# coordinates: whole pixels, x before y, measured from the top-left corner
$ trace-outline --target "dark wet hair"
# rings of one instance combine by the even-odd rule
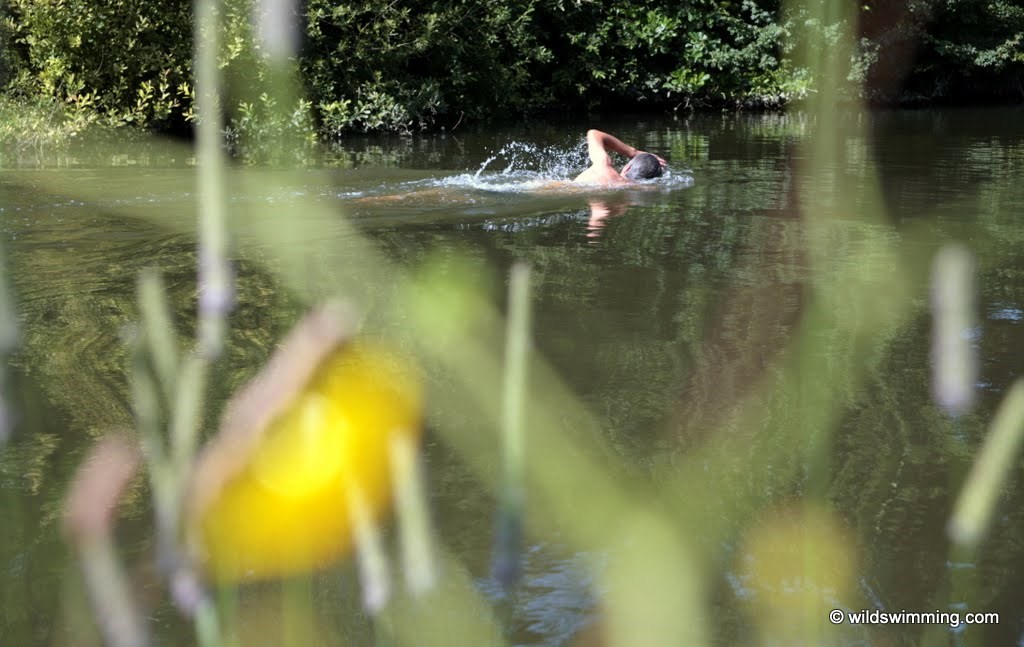
[[[629,168],[625,175],[629,179],[634,180],[655,178],[662,175],[662,168],[658,159],[653,155],[649,153],[640,153],[633,158]]]

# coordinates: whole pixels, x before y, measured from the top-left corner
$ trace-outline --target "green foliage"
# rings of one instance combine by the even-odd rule
[[[586,108],[603,104],[730,103],[777,104],[806,92],[805,74],[785,62],[787,27],[775,23],[773,13],[748,0],[738,4],[726,1],[680,4],[676,2],[630,3],[566,2],[562,0],[509,0],[498,4],[481,0],[462,0],[456,3],[416,2],[377,3],[364,0],[339,6],[328,0],[313,0],[308,6],[308,48],[302,61],[325,131],[333,135],[351,129],[406,131],[439,123],[451,125],[462,119],[487,119],[555,108]]]
[[[0,166],[16,165],[24,161],[38,160],[41,154],[67,150],[72,143],[94,139],[105,131],[96,112],[87,110],[70,108],[49,99],[16,99],[0,96]]]
[[[8,0],[9,5],[5,23],[26,64],[10,82],[10,90],[21,94],[48,97],[77,108],[98,112],[113,121],[167,127],[181,112],[183,95],[189,85],[190,35],[190,3],[186,0],[147,2],[143,0],[56,0],[52,2],[38,2],[31,0]]]
[[[811,43],[834,53],[841,24],[810,18],[809,5],[784,6],[776,0],[660,0],[602,3],[586,0],[397,0],[393,2],[310,0],[304,5],[304,47],[297,61],[310,103],[284,106],[264,95],[271,71],[252,28],[252,0],[228,0],[221,9],[222,43],[219,60],[229,98],[224,105],[232,142],[264,148],[282,127],[292,141],[310,142],[316,132],[330,140],[352,131],[410,131],[555,111],[660,107],[776,107],[821,90],[820,81],[795,62],[797,50]],[[52,100],[64,106],[62,114],[88,113],[108,124],[132,124],[165,130],[181,130],[194,120],[191,72],[191,3],[187,0],[51,0],[0,0],[0,73],[7,94]],[[881,101],[1024,94],[1024,9],[1010,0],[868,0],[860,5],[857,48],[849,54],[848,79],[841,95]]]
[[[254,101],[241,101],[227,130],[228,142],[236,154],[248,162],[270,163],[275,165],[290,164],[301,164],[314,159],[314,148],[317,141],[310,102],[302,99],[292,110],[282,110],[277,101],[267,93],[262,93]]]
[[[6,40],[13,46],[6,58],[0,58],[0,69],[18,70],[8,77],[7,94],[23,97],[17,104],[7,103],[8,110],[19,104],[26,112],[16,123],[31,122],[41,127],[18,145],[33,146],[40,141],[61,145],[90,124],[132,125],[163,130],[180,130],[195,121],[192,73],[192,4],[190,0],[167,0],[155,3],[138,0],[57,0],[53,2],[10,0],[0,27],[0,45]],[[217,59],[230,100],[226,102],[229,142],[254,159],[267,159],[269,150],[281,150],[280,142],[303,143],[314,137],[313,122],[308,101],[294,106],[280,106],[262,90],[271,72],[253,32],[250,0],[227,0],[221,10],[222,45]],[[8,124],[0,133],[0,142],[16,135]]]
[[[6,85],[8,80],[17,74],[23,64],[20,51],[14,45],[14,38],[16,26],[7,9],[7,0],[0,0],[0,91]]]
[[[875,0],[865,4],[862,11],[863,35],[860,48],[858,80],[866,82],[866,96],[883,100],[991,98],[1024,96],[1024,8],[1010,0]],[[906,79],[886,83],[886,77],[893,68],[906,71]]]
[[[925,38],[930,54],[922,63],[930,68],[943,70],[954,84],[977,85],[976,81],[990,81],[997,80],[1012,81],[1019,96],[1024,95],[1024,88],[1020,85],[1024,77],[1024,9],[1018,3],[1005,0],[932,0],[933,21]]]
[[[562,16],[563,28],[569,43],[563,54],[571,60],[560,77],[577,95],[593,102],[597,97],[608,96],[637,103],[730,104],[775,104],[801,95],[805,89],[799,84],[804,72],[794,68],[784,55],[792,49],[789,22],[778,23],[775,15],[751,0],[739,3],[723,2],[680,3],[664,2],[660,6],[623,4],[605,5],[584,5]],[[582,74],[571,80],[565,77],[574,70],[583,70]]]
[[[311,0],[308,4],[307,47],[303,60],[304,74],[320,112],[325,131],[331,134],[353,129],[404,131],[423,127],[445,118],[450,124],[461,117],[480,118],[496,114],[516,114],[547,103],[547,91],[535,73],[553,57],[541,40],[546,34],[537,22],[537,0],[511,0],[495,3],[479,0],[462,0],[458,2],[403,2],[383,3],[364,0],[342,4],[329,0]]]

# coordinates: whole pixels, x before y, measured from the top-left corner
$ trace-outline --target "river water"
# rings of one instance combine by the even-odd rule
[[[588,437],[624,469],[667,491],[679,483],[665,474],[716,465],[703,450],[730,442],[750,453],[728,477],[712,476],[682,508],[697,511],[679,521],[685,535],[714,545],[699,549],[708,632],[714,644],[794,644],[774,635],[758,613],[806,585],[807,573],[783,572],[774,588],[758,580],[757,558],[789,566],[784,550],[758,554],[758,520],[787,517],[798,501],[814,500],[843,539],[849,584],[844,593],[823,589],[818,597],[847,610],[997,612],[1000,622],[983,626],[884,625],[834,628],[805,644],[1015,644],[1024,639],[1024,511],[1018,458],[985,543],[966,558],[951,549],[945,530],[953,504],[999,401],[1024,366],[1024,110],[854,113],[841,116],[844,131],[826,134],[807,115],[713,115],[674,119],[617,119],[600,125],[625,141],[669,159],[669,175],[647,186],[615,191],[580,190],[563,184],[586,166],[582,129],[551,126],[409,138],[352,138],[321,167],[286,176],[270,171],[231,171],[227,181],[238,294],[224,376],[211,387],[211,421],[230,392],[255,372],[306,303],[346,289],[371,301],[385,292],[359,273],[333,277],[354,237],[364,238],[400,268],[457,256],[477,264],[500,309],[507,271],[519,259],[533,267],[534,346],[596,421]],[[17,427],[0,454],[0,645],[94,644],[80,581],[59,529],[64,488],[92,438],[131,423],[123,332],[136,318],[135,277],[146,266],[162,268],[181,334],[194,335],[195,187],[187,151],[155,145],[121,156],[69,158],[61,168],[11,168],[0,174],[0,214],[21,328],[21,345],[11,364]],[[606,629],[608,552],[583,544],[556,522],[528,523],[522,582],[507,592],[489,576],[495,499],[488,484],[498,463],[470,459],[431,422],[425,441],[432,507],[441,538],[504,625],[512,645],[591,644]],[[973,409],[952,417],[932,402],[927,261],[944,242],[965,244],[977,261],[976,325],[964,332],[979,360]],[[153,543],[141,488],[127,507],[118,535],[161,644],[189,644],[191,630],[168,608],[149,566]],[[346,565],[313,580],[313,599],[324,644],[371,644],[375,630],[359,607],[354,571]],[[828,435],[789,429],[809,425],[807,416],[786,417],[770,386],[786,365],[786,352],[809,337],[807,365],[840,368],[801,375],[794,402],[826,383],[831,412],[819,421]],[[241,644],[277,644],[274,606],[267,614],[262,589],[242,593]],[[298,289],[275,268],[288,255],[304,257],[311,274],[335,281]],[[836,137],[841,152],[827,168],[812,167],[811,142]],[[885,299],[892,260],[912,262],[899,302]],[[845,293],[843,279],[874,263],[865,294]],[[759,396],[772,401],[761,421],[742,412]],[[831,224],[823,239],[812,221],[824,213]],[[816,312],[833,324],[807,323]],[[275,242],[268,226],[288,233]],[[592,493],[577,491],[582,507]]]

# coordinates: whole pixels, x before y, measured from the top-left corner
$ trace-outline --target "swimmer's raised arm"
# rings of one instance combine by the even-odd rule
[[[667,167],[667,162],[661,157],[647,153],[625,143],[610,134],[591,128],[587,133],[588,152],[592,165],[575,179],[576,183],[613,184],[633,181],[633,179],[655,177],[661,175],[661,168]],[[631,160],[623,169],[621,173],[615,170],[609,152],[620,153]],[[650,155],[646,160],[646,164],[651,167],[638,174],[633,167],[633,159],[643,155]]]
[[[632,160],[639,151],[633,147],[626,144],[617,138],[607,133],[594,129],[592,129],[587,132],[588,153],[593,164],[612,164],[608,152],[617,152]]]
[[[638,155],[645,152],[623,142],[612,135],[592,128],[587,133],[588,152],[592,163],[607,163],[608,157],[607,152],[616,152],[625,156],[631,160]],[[654,155],[662,167],[666,167],[667,163],[661,156]]]

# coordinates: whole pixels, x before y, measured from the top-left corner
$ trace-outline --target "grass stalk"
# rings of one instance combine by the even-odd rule
[[[227,314],[233,303],[231,272],[227,258],[225,178],[225,154],[223,148],[220,91],[220,76],[217,64],[217,57],[220,47],[220,3],[216,0],[195,0],[196,86],[196,102],[198,117],[197,137],[199,216],[199,351],[205,357],[216,358],[222,353]]]
[[[173,324],[167,302],[165,285],[159,273],[151,269],[141,273],[138,280],[137,293],[144,331],[147,349],[152,359],[155,373],[166,402],[173,402],[175,398],[175,389],[178,367],[178,347]]]
[[[364,608],[373,615],[379,613],[386,605],[390,596],[390,569],[379,526],[372,518],[365,496],[357,484],[350,482],[346,488],[347,504],[354,533],[358,565]]]
[[[523,464],[525,447],[523,416],[526,387],[526,372],[529,356],[530,318],[530,267],[519,262],[512,267],[510,278],[501,421],[501,430],[503,454],[503,475],[498,503],[494,556],[492,568],[494,575],[503,586],[510,586],[518,580],[521,570],[521,546],[523,531],[523,508],[525,500],[524,469]]]
[[[224,644],[221,633],[215,604],[209,597],[204,595],[196,609],[194,623],[199,647],[222,647]]]
[[[974,403],[978,359],[968,333],[975,325],[974,259],[970,251],[961,245],[947,245],[939,250],[933,262],[931,296],[933,320],[932,342],[933,398],[949,415],[958,416],[967,412]]]
[[[79,560],[97,619],[105,642],[110,647],[144,647],[150,643],[142,618],[135,606],[134,599],[118,558],[112,536],[104,535],[96,538],[89,538],[79,541],[76,546]]]
[[[0,244],[0,448],[4,445],[11,433],[12,417],[7,398],[7,359],[17,346],[19,337],[17,317],[14,307],[7,276],[7,261],[4,247]]]
[[[416,442],[409,434],[395,432],[392,436],[390,447],[391,466],[396,498],[403,568],[407,587],[414,595],[425,593],[434,588],[437,582],[437,555],[427,502],[423,471]]]
[[[1003,486],[1010,476],[1010,471],[1016,462],[1024,434],[1024,379],[1018,379],[1010,388],[995,414],[990,430],[972,467],[955,505],[947,529],[949,536],[954,542],[968,547],[977,545],[987,531]]]
[[[206,358],[191,353],[184,361],[177,387],[177,397],[174,402],[173,415],[171,425],[172,458],[176,472],[184,479],[188,473],[196,451],[199,427],[201,423],[204,389],[209,368]]]
[[[150,643],[146,627],[116,552],[113,529],[117,507],[123,494],[137,473],[141,459],[137,446],[114,435],[97,442],[80,466],[70,486],[65,505],[64,529],[76,551],[94,613],[105,642],[112,647],[144,647]]]
[[[130,383],[133,409],[143,458],[152,490],[157,544],[157,560],[163,570],[169,572],[175,564],[177,551],[177,539],[175,529],[177,525],[178,479],[169,458],[165,440],[161,433],[161,417],[158,385],[152,374],[147,356],[148,345],[136,335],[129,343],[131,355]],[[149,327],[145,319],[152,313],[143,307],[142,312],[144,329]]]

